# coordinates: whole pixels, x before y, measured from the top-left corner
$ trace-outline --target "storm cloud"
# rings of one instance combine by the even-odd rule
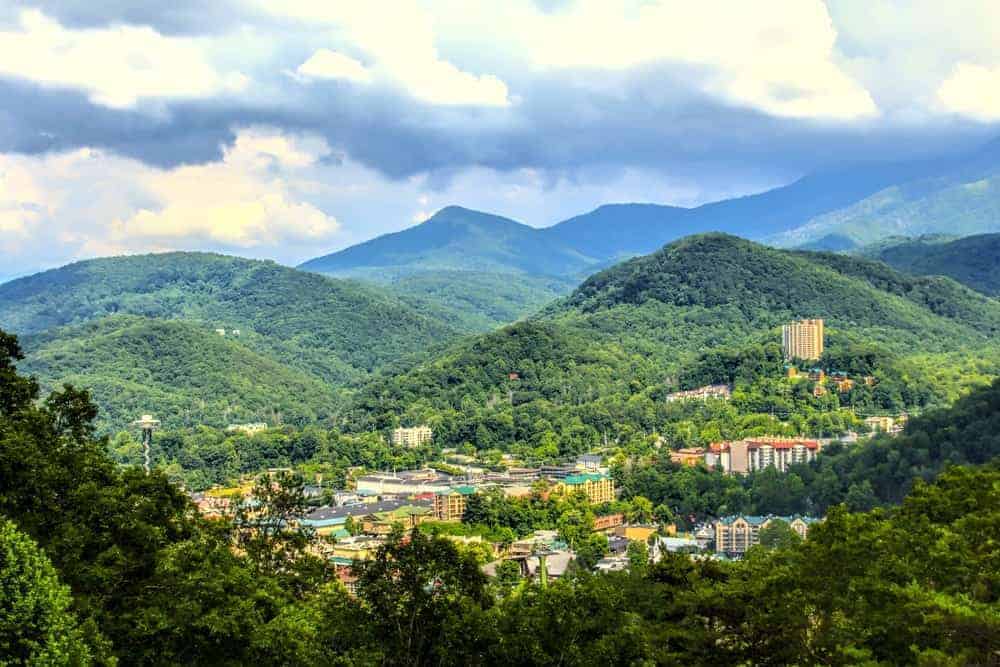
[[[906,159],[966,150],[998,134],[1000,99],[975,92],[1000,80],[1000,8],[986,0],[943,11],[939,3],[773,0],[762,3],[688,3],[524,2],[472,4],[454,1],[373,3],[247,2],[196,3],[185,0],[146,7],[115,1],[40,0],[0,6],[0,165],[0,228],[9,231],[1,249],[19,255],[17,272],[100,252],[203,246],[297,262],[318,248],[326,251],[411,224],[446,203],[488,209],[540,226],[609,201],[638,200],[687,205],[772,187],[816,169],[847,162]],[[303,206],[337,224],[313,224],[308,235],[214,236],[199,227],[151,237],[130,223],[142,210],[157,215],[206,201],[180,189],[151,192],[149,182],[197,165],[213,177],[242,168],[243,183],[260,183],[270,173],[288,207],[274,212],[276,227],[287,229]],[[84,234],[51,234],[74,188],[92,192],[95,184],[48,172],[82,149],[130,184],[130,201],[108,194],[108,208],[89,207]],[[233,164],[234,146],[249,135],[323,144],[307,164]],[[12,184],[13,164],[33,185],[33,194]],[[274,195],[274,190],[248,188],[243,197]],[[47,234],[54,246],[41,253],[35,241]],[[247,223],[246,233],[268,228]]]

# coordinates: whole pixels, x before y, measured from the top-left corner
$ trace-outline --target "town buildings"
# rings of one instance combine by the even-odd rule
[[[433,470],[414,470],[395,473],[373,473],[359,477],[355,480],[357,493],[363,495],[398,495],[407,496],[412,495],[431,494],[446,490],[452,486],[452,478],[440,474]]]
[[[476,488],[472,486],[459,486],[435,493],[433,500],[433,512],[436,519],[442,521],[460,521],[466,508],[466,498],[476,492]]]
[[[433,435],[432,429],[425,425],[422,425],[414,427],[393,429],[391,436],[391,442],[393,445],[406,447],[417,447],[428,444],[432,441]]]
[[[873,433],[885,433],[895,435],[902,432],[907,420],[907,414],[896,416],[877,416],[869,417],[864,420],[865,423]]]
[[[728,384],[716,384],[714,385],[708,385],[694,389],[674,392],[667,395],[666,400],[668,402],[691,400],[700,400],[704,401],[711,398],[714,399],[727,400],[731,397],[732,391]]]
[[[791,529],[804,539],[807,535],[810,525],[816,522],[815,518],[800,516],[787,517],[767,516],[734,516],[724,517],[718,520],[715,525],[715,547],[716,553],[732,556],[741,556],[752,546],[759,544],[759,531],[775,520],[781,520],[787,523]]]
[[[596,532],[609,531],[624,524],[624,515],[621,513],[613,513],[613,514],[594,516],[593,529]]]
[[[670,460],[674,463],[689,466],[695,466],[703,461],[706,453],[705,448],[681,448],[670,453]]]
[[[581,491],[586,494],[591,504],[600,504],[613,501],[615,497],[615,489],[613,480],[607,474],[597,473],[582,473],[569,475],[556,485],[556,489],[565,492]]]
[[[267,423],[259,422],[255,423],[235,424],[229,424],[226,429],[227,432],[239,432],[249,436],[252,436],[260,432],[267,430],[268,426]]]
[[[822,355],[824,348],[824,321],[820,319],[805,319],[784,325],[782,331],[782,346],[785,360],[799,359],[808,360],[818,360]]]
[[[725,472],[731,474],[745,474],[772,466],[785,473],[789,466],[796,463],[803,463],[813,460],[821,449],[819,441],[779,437],[750,437],[740,441],[712,443],[705,454],[705,463],[710,468],[718,466]]]

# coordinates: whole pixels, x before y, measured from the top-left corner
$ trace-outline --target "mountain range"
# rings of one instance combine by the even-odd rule
[[[991,296],[1000,297],[1000,234],[982,234],[960,238],[938,235],[928,235],[915,238],[892,239],[875,245],[861,248],[858,253],[880,260],[903,272],[918,275],[941,275],[950,277],[978,291]]]
[[[159,408],[174,423],[225,424],[229,421],[274,419],[277,414],[290,421],[308,421],[331,413],[337,389],[360,381],[378,369],[457,337],[459,331],[376,287],[299,271],[268,262],[204,253],[169,253],[100,259],[76,263],[0,285],[0,327],[20,335],[28,356],[24,369],[37,375],[47,389],[69,380],[92,388],[106,420],[119,427],[143,405]]]
[[[999,140],[968,154],[921,161],[851,165],[810,174],[788,185],[754,195],[687,208],[649,204],[609,204],[545,228],[536,228],[502,217],[455,206],[446,207],[422,223],[301,264],[302,270],[385,281],[401,275],[430,270],[469,270],[520,275],[529,274],[579,279],[625,258],[650,253],[669,242],[690,234],[720,231],[782,247],[809,246],[815,249],[847,250],[893,235],[913,235],[940,232],[962,235],[1000,230],[1000,144]]]
[[[349,401],[353,428],[386,428],[398,423],[430,423],[447,447],[473,442],[480,448],[518,441],[544,448],[547,441],[564,442],[569,449],[594,446],[602,424],[631,423],[659,427],[652,413],[666,392],[678,388],[684,377],[704,377],[704,381],[727,381],[713,372],[690,373],[708,359],[751,359],[753,364],[775,366],[781,378],[780,325],[794,318],[821,317],[827,321],[827,349],[841,365],[868,358],[884,380],[876,393],[881,405],[903,409],[906,405],[954,399],[960,386],[1000,371],[1000,303],[944,277],[909,276],[876,261],[844,255],[775,249],[722,233],[687,236],[651,254],[629,260],[591,276],[566,298],[555,301],[534,317],[482,335],[461,339],[401,373],[381,373],[369,380]],[[787,398],[775,397],[778,405],[787,404]],[[761,423],[765,431],[778,425]]]

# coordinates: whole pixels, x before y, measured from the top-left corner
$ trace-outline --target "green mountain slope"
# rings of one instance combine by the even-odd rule
[[[99,408],[102,429],[123,429],[140,414],[153,412],[169,427],[200,425],[224,426],[232,422],[263,421],[270,423],[304,424],[329,417],[335,400],[333,390],[317,378],[288,367],[230,338],[224,338],[196,323],[116,315],[74,326],[61,328],[23,339],[27,358],[20,369],[38,378],[46,391],[66,383],[90,389]]]
[[[510,274],[467,271],[422,271],[401,276],[389,282],[380,283],[381,287],[397,296],[403,301],[456,329],[467,332],[485,332],[535,313],[555,299],[567,295],[577,282],[563,278],[525,274]]]
[[[813,173],[785,186],[757,194],[715,202],[692,208],[640,203],[607,204],[539,230],[504,218],[454,206],[444,208],[426,222],[304,263],[301,268],[326,274],[382,280],[404,273],[426,270],[463,270],[581,277],[613,262],[654,251],[663,244],[694,233],[723,231],[751,238],[761,238],[801,226],[817,216],[839,210],[891,186],[940,172],[966,160],[964,156],[947,160],[854,165]]]
[[[1000,296],[1000,234],[983,234],[956,239],[929,237],[902,240],[874,250],[871,255],[900,271],[917,275],[938,275],[947,276],[973,289],[991,296]]]
[[[560,242],[550,240],[539,230],[506,218],[450,205],[424,222],[400,232],[384,235],[341,251],[305,262],[299,269],[333,275],[372,278],[378,278],[423,270],[465,270],[481,272],[524,272],[545,275],[563,275],[581,270],[597,261]]]
[[[119,313],[196,322],[207,331],[239,329],[241,344],[331,384],[356,381],[384,364],[453,336],[455,331],[377,288],[328,278],[267,262],[203,253],[168,253],[85,261],[0,285],[0,327],[23,335],[61,326],[80,323]]]
[[[565,301],[548,311],[551,317],[586,322],[591,328],[604,329],[608,320],[634,319],[633,328],[646,328],[650,337],[669,343],[674,348],[708,344],[730,344],[750,332],[775,327],[788,320],[801,317],[825,317],[830,325],[901,349],[914,344],[922,349],[952,347],[958,342],[981,343],[1000,332],[1000,308],[998,304],[947,279],[909,277],[874,262],[834,254],[780,251],[720,233],[684,238],[655,253],[626,262],[589,278]]]
[[[356,429],[386,428],[398,422],[432,424],[438,443],[510,448],[542,457],[635,439],[667,427],[672,422],[694,419],[682,441],[701,441],[725,423],[728,434],[822,432],[836,422],[841,400],[867,410],[898,410],[952,401],[962,388],[1000,372],[1000,353],[995,342],[1000,329],[1000,304],[947,279],[904,276],[880,263],[836,255],[777,250],[720,233],[683,238],[655,253],[625,262],[594,276],[533,319],[463,342],[401,374],[375,377],[347,408]],[[823,317],[827,320],[831,368],[857,367],[856,359],[868,359],[862,374],[876,373],[880,388],[838,398],[796,394],[777,380],[783,376],[779,345],[781,323],[799,317]],[[750,414],[707,417],[675,414],[662,399],[666,393],[687,386],[687,378],[726,382],[714,369],[735,363],[745,365],[748,385],[741,401]],[[799,421],[781,422],[794,412],[803,416]],[[702,437],[699,424],[712,424]]]
[[[845,238],[857,245],[864,245],[893,235],[912,236],[939,233],[963,236],[1000,231],[1000,142],[994,142],[964,160],[944,163],[933,174],[910,180],[902,180],[848,206],[814,217],[799,227],[772,235],[767,240],[775,245],[793,247],[834,238],[841,244]]]

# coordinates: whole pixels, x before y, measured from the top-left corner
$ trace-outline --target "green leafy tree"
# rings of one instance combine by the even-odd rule
[[[758,534],[760,546],[769,549],[785,549],[793,547],[801,541],[800,537],[790,526],[786,521],[779,519],[772,519],[767,525],[760,529]]]
[[[649,563],[649,551],[647,545],[643,542],[634,540],[629,542],[626,552],[629,560],[630,571],[641,574],[645,572]]]
[[[594,568],[599,560],[605,556],[608,552],[608,541],[606,536],[600,533],[593,533],[578,541],[574,549],[576,556],[575,562],[578,567],[584,570],[590,570]]]
[[[44,554],[28,536],[18,530],[13,523],[0,517],[0,644],[0,664],[54,665],[85,665],[91,663],[92,653],[71,607],[71,599],[68,587],[61,583],[55,570]]]
[[[294,587],[299,595],[318,586],[327,575],[323,562],[311,553],[310,549],[316,542],[315,532],[301,525],[298,520],[309,510],[303,491],[304,481],[300,475],[281,472],[274,476],[262,475],[256,480],[249,499],[237,499],[231,522],[234,542],[246,556],[258,572],[273,577],[280,577],[286,580],[289,587]]]
[[[372,633],[377,637],[383,652],[383,665],[430,665],[443,661],[461,664],[464,656],[473,656],[481,649],[476,640],[482,633],[474,626],[483,622],[481,610],[490,604],[486,580],[472,554],[462,552],[447,540],[428,537],[415,530],[405,540],[399,535],[393,536],[387,544],[379,548],[374,557],[357,565],[359,598],[363,601]]]

